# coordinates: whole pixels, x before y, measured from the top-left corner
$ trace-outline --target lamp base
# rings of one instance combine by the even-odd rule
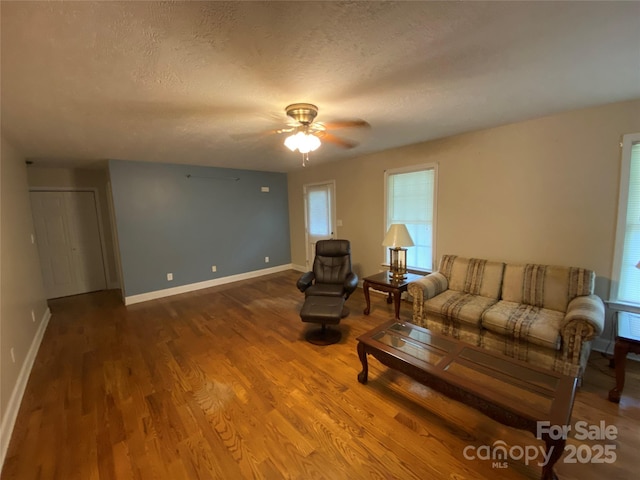
[[[402,280],[406,278],[407,269],[406,268],[406,257],[407,249],[400,247],[396,247],[392,248],[389,248],[390,256],[390,276],[395,280]]]
[[[392,270],[389,270],[389,276],[392,280],[396,281],[400,281],[406,279],[407,277],[406,272],[396,272]]]

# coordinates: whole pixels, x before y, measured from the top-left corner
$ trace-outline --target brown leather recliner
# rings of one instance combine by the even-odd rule
[[[311,332],[307,335],[307,340],[316,344],[325,345],[339,341],[341,336],[339,331],[326,329],[326,324],[338,324],[340,319],[348,314],[348,310],[344,307],[344,302],[356,290],[358,282],[358,276],[352,271],[350,243],[348,240],[321,240],[316,243],[316,253],[312,271],[307,272],[301,276],[297,283],[297,288],[305,294],[305,302],[300,313],[303,322],[320,323],[322,327],[321,331]]]

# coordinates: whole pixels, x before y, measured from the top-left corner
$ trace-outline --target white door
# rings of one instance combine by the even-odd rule
[[[317,241],[325,239],[335,238],[335,183],[333,181],[324,183],[304,185],[305,212],[306,240],[306,260],[308,270],[312,267],[315,254],[315,246]]]
[[[32,191],[30,195],[46,296],[52,298],[72,295],[105,289],[106,283],[95,197],[93,192],[87,191],[60,192],[44,191]]]

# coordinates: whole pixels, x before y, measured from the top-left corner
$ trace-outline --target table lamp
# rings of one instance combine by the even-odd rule
[[[389,228],[384,238],[382,245],[389,247],[390,259],[390,271],[391,275],[394,280],[400,280],[406,278],[407,268],[406,257],[407,247],[415,246],[405,224],[392,224]]]

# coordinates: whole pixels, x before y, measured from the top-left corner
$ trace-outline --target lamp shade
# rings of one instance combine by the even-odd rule
[[[406,227],[406,225],[402,224],[392,224],[389,228],[384,238],[382,245],[390,247],[407,247],[414,246],[414,243]]]

